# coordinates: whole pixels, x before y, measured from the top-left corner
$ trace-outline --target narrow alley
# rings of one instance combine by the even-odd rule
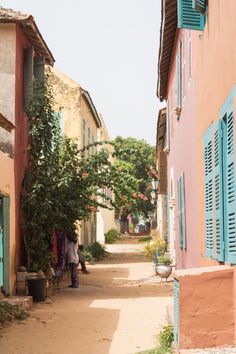
[[[6,328],[0,340],[1,354],[109,354],[132,354],[155,347],[157,335],[161,327],[166,321],[166,306],[172,302],[172,283],[159,282],[158,277],[154,276],[151,262],[146,262],[142,251],[143,245],[137,244],[134,240],[129,240],[129,244],[125,243],[116,244],[106,246],[109,254],[102,262],[88,266],[90,274],[86,275],[80,273],[80,285],[78,289],[67,288],[67,282],[61,288],[52,298],[52,302],[34,304],[29,318],[19,324],[14,324]]]

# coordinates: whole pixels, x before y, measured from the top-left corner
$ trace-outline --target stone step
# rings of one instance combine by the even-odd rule
[[[20,310],[28,311],[33,305],[33,300],[32,296],[23,296],[25,297],[19,296],[12,296],[5,298],[1,300],[0,301],[1,302],[6,302],[11,305],[16,307]]]

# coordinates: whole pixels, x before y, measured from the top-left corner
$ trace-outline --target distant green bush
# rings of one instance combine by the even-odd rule
[[[119,237],[119,234],[117,230],[113,228],[111,229],[106,233],[104,234],[105,238],[105,243],[110,244],[114,243]]]
[[[91,253],[92,252],[89,252],[86,248],[83,253],[85,261],[87,262],[91,262],[91,261],[93,257]]]
[[[138,241],[139,242],[146,242],[151,240],[153,238],[150,236],[143,236],[139,238]]]
[[[105,247],[98,242],[96,242],[91,245],[87,246],[85,250],[91,254],[93,258],[95,258],[97,260],[101,260],[105,255]]]

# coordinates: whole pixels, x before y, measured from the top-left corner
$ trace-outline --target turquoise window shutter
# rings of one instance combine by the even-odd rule
[[[236,209],[235,176],[235,164],[234,141],[234,119],[233,110],[230,106],[227,113],[226,122],[226,128],[225,130],[226,142],[224,151],[225,155],[224,161],[226,161],[226,169],[225,173],[226,177],[226,221],[225,229],[226,241],[226,248],[227,262],[236,264]]]
[[[179,232],[179,245],[182,249],[183,247],[183,232],[182,225],[183,227],[182,220],[182,206],[181,187],[181,179],[180,177],[177,181],[177,185],[178,199],[178,214]]]
[[[186,212],[185,203],[185,177],[184,172],[180,178],[181,188],[181,205],[182,211],[181,209],[182,221],[182,237],[183,249],[186,249],[186,219],[185,210]]]
[[[203,14],[205,14],[207,10],[207,0],[193,0],[192,3],[192,5],[193,9],[194,9],[199,12]]]
[[[224,261],[224,227],[223,223],[224,219],[223,211],[224,207],[223,202],[223,170],[222,165],[223,167],[222,144],[222,121],[220,120],[215,124],[214,131],[214,201],[215,223],[215,232],[216,254],[216,259],[219,261]]]
[[[197,11],[193,8],[192,4],[193,6],[192,0],[178,0],[177,4],[178,8],[178,28],[182,28],[187,29],[204,31],[205,21],[205,16],[201,13]]]
[[[0,287],[3,286],[3,200],[1,194],[0,197]]]
[[[8,295],[10,292],[10,200],[9,196],[3,196],[3,236],[4,234],[3,251],[4,264],[3,281],[4,289]]]
[[[213,257],[213,172],[212,149],[212,127],[210,126],[205,134],[203,139],[204,143],[204,168],[205,190],[205,232],[206,254],[207,257]]]
[[[174,280],[174,341],[176,345],[176,347],[178,347],[179,337],[179,287],[180,289],[179,283],[175,278]]]

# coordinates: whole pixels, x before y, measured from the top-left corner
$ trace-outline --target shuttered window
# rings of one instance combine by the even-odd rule
[[[222,142],[223,135],[222,130],[222,123],[220,119],[214,126],[214,196],[215,230],[215,247],[216,259],[219,261],[224,261],[224,240],[223,207],[223,158],[222,151],[223,147]]]
[[[229,263],[236,264],[236,198],[235,165],[234,130],[234,123],[233,100],[229,96],[221,111],[221,119],[215,123],[213,131],[212,126],[207,130],[203,138],[204,148],[205,200],[205,214],[206,234],[205,238],[206,242],[206,256],[214,258],[221,262],[225,261]]]
[[[212,137],[212,126],[210,126],[204,136],[204,163],[205,197],[205,229],[206,257],[213,257],[213,160]]]
[[[186,225],[185,206],[185,183],[184,174],[182,174],[177,181],[178,201],[178,212],[179,232],[179,244],[182,249],[186,249]]]
[[[191,0],[178,0],[177,7],[178,5],[178,28],[182,28],[194,30],[204,30],[205,22],[205,15],[200,12],[194,8],[193,7],[193,1]]]
[[[235,182],[235,165],[234,142],[234,118],[233,109],[230,105],[224,118],[224,136],[226,144],[224,144],[224,159],[225,163],[224,168],[226,196],[225,208],[226,216],[224,219],[226,220],[225,230],[226,252],[226,260],[227,262],[236,264],[236,205]]]

